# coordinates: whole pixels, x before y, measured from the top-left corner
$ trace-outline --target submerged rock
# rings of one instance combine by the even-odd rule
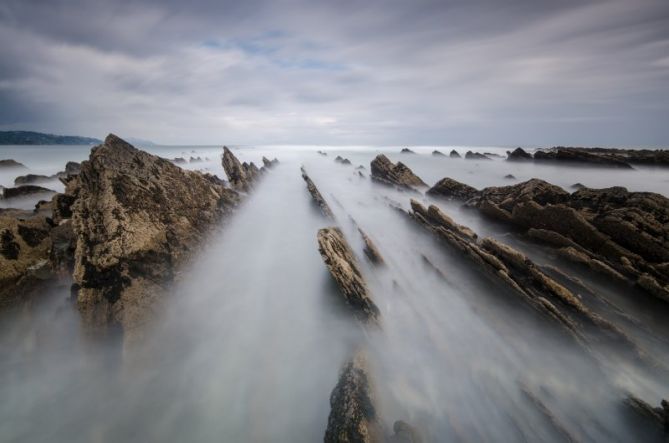
[[[593,152],[585,149],[557,147],[547,151],[537,151],[534,156],[535,161],[553,161],[559,164],[580,164],[594,166],[610,167],[628,169],[632,169],[632,166],[622,157],[614,154]]]
[[[50,176],[34,174],[27,174],[25,175],[19,176],[14,179],[14,186],[20,186],[30,184],[43,183],[47,182],[52,181],[58,177],[54,176]]]
[[[377,323],[380,313],[379,309],[371,299],[367,286],[359,269],[358,264],[349,245],[340,229],[335,227],[319,229],[317,236],[319,251],[331,275],[337,283],[346,302],[352,309],[357,318],[363,322],[372,323]]]
[[[449,156],[451,158],[461,158],[461,156],[458,152],[453,149],[453,150],[450,151]]]
[[[23,164],[12,159],[3,159],[1,160],[0,161],[0,169],[10,169],[14,168],[27,169],[27,167]]]
[[[324,439],[325,443],[379,443],[383,441],[383,434],[376,411],[374,394],[365,355],[359,350],[344,366],[340,374],[339,380],[332,393],[330,399],[331,410]]]
[[[660,407],[654,407],[643,400],[631,394],[625,399],[625,404],[638,414],[648,419],[657,426],[657,430],[664,432],[665,438],[669,438],[669,403],[666,399],[661,401]]]
[[[252,188],[258,176],[260,171],[254,163],[241,163],[228,148],[224,146],[224,153],[222,159],[222,165],[230,183],[235,190],[245,192],[249,192]]]
[[[401,188],[413,190],[416,187],[428,186],[405,165],[399,161],[395,166],[384,154],[380,154],[370,163],[372,179],[382,183],[400,187]]]
[[[492,159],[483,154],[477,152],[467,151],[465,155],[465,159],[482,160],[490,160]]]
[[[412,150],[408,148],[403,148],[400,152],[404,154],[414,154],[416,153]]]
[[[301,166],[302,178],[306,182],[307,188],[314,202],[319,208],[322,214],[327,218],[334,221],[335,219],[334,215],[329,206],[319,191],[316,186],[307,174],[305,169]]]
[[[514,180],[517,178],[512,174],[508,174],[504,176],[505,179]]]
[[[262,161],[265,168],[271,168],[278,164],[279,162],[277,158],[275,158],[272,160],[267,159],[266,157],[262,157]]]
[[[471,186],[461,183],[449,178],[444,178],[436,183],[433,187],[428,190],[427,194],[440,197],[465,201],[477,195],[479,191]]]
[[[5,188],[1,189],[1,198],[8,199],[27,196],[36,194],[55,193],[53,190],[39,186],[33,185],[26,185],[10,188]]]
[[[119,324],[126,334],[133,332],[148,319],[178,271],[178,267],[189,259],[204,239],[211,227],[237,203],[238,197],[234,191],[225,188],[197,172],[184,170],[163,159],[139,150],[110,133],[103,144],[92,149],[89,160],[82,163],[81,172],[76,180],[76,200],[72,207],[73,230],[77,240],[73,275],[78,306],[86,326],[104,329],[113,324]]]
[[[335,162],[345,165],[351,165],[351,161],[350,160],[346,158],[342,158],[342,157],[338,155],[335,159]]]
[[[445,154],[438,150],[434,150],[432,153],[433,156],[445,156]]]
[[[364,243],[364,247],[363,252],[370,262],[378,266],[385,264],[384,260],[382,256],[376,247],[376,246],[364,231],[360,228],[358,228],[359,233],[360,233]]]
[[[520,147],[517,147],[514,151],[510,152],[507,151],[508,153],[507,161],[522,161],[533,160],[533,159],[532,155],[528,153]]]

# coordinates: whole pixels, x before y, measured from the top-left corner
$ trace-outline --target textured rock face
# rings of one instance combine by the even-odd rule
[[[258,178],[260,171],[254,163],[241,163],[227,147],[224,147],[224,153],[222,159],[222,165],[230,183],[235,190],[245,192],[249,192],[252,188],[256,179]]]
[[[533,159],[532,155],[523,150],[522,148],[518,147],[513,151],[509,153],[508,154],[507,160],[510,161],[522,161],[531,160]]]
[[[385,264],[385,262],[382,256],[373,242],[369,237],[362,229],[358,228],[359,233],[360,233],[364,243],[364,247],[363,252],[370,262],[378,266],[381,266]]]
[[[478,208],[481,212],[496,219],[514,224],[526,230],[530,236],[559,248],[560,256],[625,283],[633,283],[658,298],[669,301],[669,214],[669,199],[659,194],[643,192],[630,192],[621,187],[602,189],[583,188],[571,194],[561,188],[537,179],[510,186],[486,188],[474,194],[466,193],[459,199],[466,200],[466,206]],[[455,199],[460,195],[454,191],[467,186],[449,179],[444,179],[446,195]]]
[[[340,229],[335,227],[319,229],[317,236],[319,251],[330,273],[338,285],[345,300],[359,320],[366,323],[377,323],[380,313],[378,308],[372,300],[367,287],[352,251]]]
[[[520,252],[507,245],[490,238],[479,239],[469,228],[456,224],[436,206],[432,205],[427,209],[412,199],[411,204],[413,210],[412,217],[453,248],[461,252],[490,276],[506,286],[530,306],[539,312],[554,320],[581,344],[589,335],[589,328],[594,328],[605,335],[617,345],[623,345],[637,357],[643,358],[643,354],[633,342],[620,330],[610,323],[589,310],[576,295],[540,270],[530,259]]]
[[[126,333],[141,325],[147,318],[164,292],[166,285],[173,280],[178,266],[188,259],[214,223],[237,203],[237,193],[225,188],[209,177],[196,172],[182,170],[168,161],[139,150],[113,135],[109,135],[103,144],[92,149],[89,160],[82,163],[80,173],[76,180],[76,200],[72,207],[73,230],[76,237],[74,277],[78,306],[86,325],[104,328],[112,324],[120,324]]]
[[[470,186],[449,178],[444,178],[436,183],[433,187],[428,190],[427,194],[440,197],[465,201],[470,199],[478,194],[478,190]]]
[[[365,356],[359,350],[351,360],[347,362],[341,372],[339,380],[330,397],[331,412],[328,418],[328,423],[324,439],[325,443],[370,443],[383,441],[383,434],[379,424],[375,407],[373,390],[370,380]]]
[[[0,307],[11,305],[26,297],[28,293],[42,282],[52,277],[49,255],[51,248],[51,241],[50,232],[52,227],[45,216],[21,217],[3,213],[0,217]]]
[[[370,163],[372,178],[382,183],[409,189],[416,187],[428,186],[406,166],[399,161],[395,166],[385,155],[380,154]]]
[[[316,186],[307,174],[303,166],[301,170],[303,178],[307,186],[307,188],[314,202],[319,208],[322,214],[327,218],[334,221],[335,217],[329,206],[319,191]]]

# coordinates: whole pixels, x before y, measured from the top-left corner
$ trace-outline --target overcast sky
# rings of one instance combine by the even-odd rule
[[[0,129],[21,129],[101,137],[110,132],[172,144],[228,144],[527,145],[669,145],[669,0],[513,0],[427,1],[415,0],[315,1],[213,0],[169,1],[1,0],[0,15]]]

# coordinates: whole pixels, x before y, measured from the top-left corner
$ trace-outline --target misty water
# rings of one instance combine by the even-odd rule
[[[382,151],[393,161],[401,160],[430,185],[446,176],[479,188],[511,184],[537,177],[568,189],[577,181],[590,187],[626,186],[629,190],[669,194],[669,173],[661,169],[611,170],[510,162],[454,159],[429,155],[434,148],[415,147],[416,154],[399,154],[400,148],[276,146],[233,150],[240,160],[259,162],[263,156],[280,158],[280,165],[267,174],[234,215],[217,227],[195,261],[183,269],[140,350],[125,351],[114,336],[105,342],[93,341],[84,334],[67,284],[51,288],[26,309],[4,313],[0,321],[0,439],[7,442],[218,441],[322,442],[330,409],[329,400],[341,367],[353,350],[362,347],[368,352],[380,419],[388,430],[399,419],[419,429],[425,441],[566,441],[565,431],[580,441],[638,441],[640,431],[622,404],[628,391],[656,406],[669,390],[669,381],[614,350],[603,351],[600,365],[572,344],[560,331],[429,234],[402,217],[389,203],[408,208],[410,195],[373,183],[369,178],[369,162]],[[420,197],[484,236],[492,236],[523,251],[539,264],[551,264],[580,278],[610,303],[579,293],[587,306],[623,329],[662,364],[669,366],[667,309],[660,304],[563,263],[550,250],[528,242],[514,232],[456,204]],[[317,249],[316,231],[331,224],[314,207],[299,172],[302,164],[329,204],[355,253],[382,317],[380,330],[363,330],[343,304]],[[0,185],[10,186],[19,173],[55,174],[69,161],[87,159],[89,147],[0,147],[0,158],[12,158],[27,165],[31,171],[0,171]],[[148,151],[167,158],[198,156],[208,160],[182,165],[225,176],[220,163],[221,147],[147,147]],[[362,256],[362,241],[352,220],[372,238],[386,261],[386,268],[373,268]],[[1,202],[2,207],[33,206],[36,198]],[[621,316],[615,306],[635,316],[639,324]],[[334,162],[336,154],[351,160],[350,167]],[[445,280],[425,263],[425,257],[443,272]],[[480,152],[504,153],[504,148],[476,148]],[[62,192],[57,181],[42,185]],[[355,166],[364,165],[360,178]],[[455,147],[463,155],[469,148]],[[452,147],[438,148],[447,154]]]

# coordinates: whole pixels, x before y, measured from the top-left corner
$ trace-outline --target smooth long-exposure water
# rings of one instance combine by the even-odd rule
[[[380,419],[388,430],[399,419],[419,429],[425,441],[566,441],[572,438],[582,442],[639,441],[639,431],[622,404],[628,390],[655,405],[668,395],[669,381],[614,352],[599,365],[558,331],[462,258],[389,207],[389,200],[408,208],[410,195],[371,182],[368,163],[380,152],[405,163],[430,185],[447,176],[476,187],[513,184],[536,176],[567,189],[577,181],[591,187],[624,186],[631,190],[669,194],[669,175],[662,169],[611,170],[509,162],[464,160],[429,155],[433,148],[414,148],[419,154],[400,154],[398,149],[281,147],[235,148],[239,160],[258,162],[263,156],[280,158],[281,164],[269,172],[235,214],[216,229],[196,260],[180,273],[158,322],[149,329],[142,350],[124,351],[113,338],[101,344],[85,338],[68,287],[54,287],[21,312],[10,311],[0,317],[0,439],[9,442],[216,441],[321,442],[330,410],[329,399],[342,365],[356,347],[364,346],[368,352]],[[627,290],[565,265],[547,249],[522,240],[511,231],[455,204],[418,197],[437,204],[458,222],[517,247],[540,264],[552,264],[579,276],[601,296],[642,320],[642,326],[621,318],[611,306],[581,293],[584,303],[632,336],[661,363],[668,366],[667,309],[658,303],[635,302]],[[316,231],[331,224],[316,211],[299,172],[302,164],[321,191],[356,254],[382,318],[380,330],[362,330],[344,306],[317,249]],[[54,174],[67,162],[86,159],[89,147],[0,147],[0,158],[12,158],[27,165],[32,173]],[[198,156],[209,160],[183,165],[225,176],[220,165],[221,147],[149,147],[149,151],[166,158]],[[362,241],[352,220],[372,238],[386,261],[385,268],[374,268],[362,256]],[[10,186],[18,172],[1,171],[0,185]],[[351,159],[351,167],[333,162],[336,154]],[[443,272],[444,279],[425,263],[425,257]],[[481,148],[476,151],[504,153],[502,148]],[[326,149],[328,156],[320,156],[315,149]],[[59,192],[63,186],[54,181],[52,188]],[[360,178],[356,165],[365,166]]]

